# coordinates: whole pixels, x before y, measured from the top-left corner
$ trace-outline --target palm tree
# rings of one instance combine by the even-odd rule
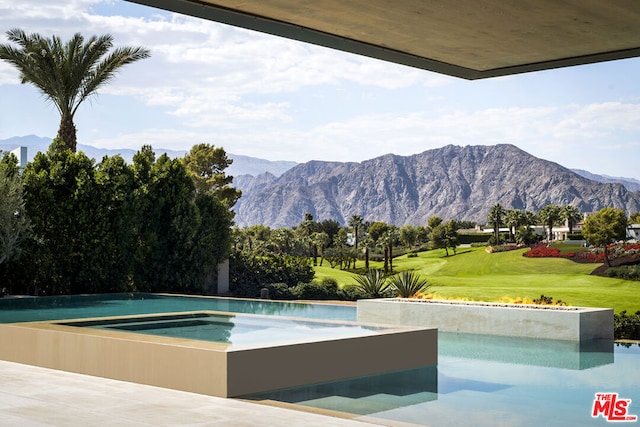
[[[326,247],[330,241],[328,234],[324,232],[313,232],[310,237],[310,239],[313,245],[313,265],[317,266],[318,247],[321,252],[321,260],[320,264],[322,267],[322,262],[324,255],[324,251]]]
[[[516,209],[511,209],[506,211],[505,224],[509,227],[509,231],[513,241],[517,241],[517,233],[518,227],[522,224],[523,218],[523,211]]]
[[[567,223],[569,230],[569,234],[573,234],[573,228],[576,223],[580,222],[583,218],[583,214],[579,210],[579,209],[572,205],[567,205],[562,208],[562,217]]]
[[[531,211],[526,210],[521,212],[520,225],[516,238],[516,243],[527,244],[532,243],[535,238],[534,233],[530,226],[537,224],[538,220],[537,215]]]
[[[493,206],[492,206],[488,214],[487,222],[493,226],[494,231],[495,235],[496,245],[500,244],[499,243],[499,229],[503,222],[503,218],[506,216],[506,211],[499,203]]]
[[[358,215],[352,215],[349,220],[348,222],[348,226],[352,227],[354,231],[354,248],[357,249],[359,240],[358,238],[359,236],[359,230],[363,225],[363,220],[362,216]]]
[[[15,28],[6,32],[8,40],[19,46],[0,44],[0,58],[8,62],[19,70],[22,83],[30,83],[37,87],[47,100],[54,104],[61,116],[58,138],[65,142],[66,146],[75,152],[77,143],[76,130],[73,119],[80,104],[104,86],[112,81],[116,73],[122,66],[150,56],[149,50],[139,47],[120,47],[106,55],[113,46],[111,35],[93,36],[85,42],[84,37],[78,33],[65,43],[57,36],[46,38],[36,33],[26,34],[23,30]]]
[[[541,222],[547,227],[548,231],[548,242],[550,243],[552,239],[552,232],[553,226],[559,222],[562,217],[562,213],[561,208],[557,205],[552,204],[543,207],[538,213],[538,217]]]

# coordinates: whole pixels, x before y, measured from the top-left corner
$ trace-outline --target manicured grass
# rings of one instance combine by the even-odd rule
[[[554,243],[550,246],[559,249],[561,253],[565,254],[566,253],[574,252],[578,252],[582,250],[586,250],[586,248],[579,244],[572,243],[556,242],[558,243]]]
[[[527,258],[522,256],[523,250],[487,254],[484,248],[465,248],[458,250],[458,255],[445,257],[444,249],[419,253],[418,257],[410,258],[404,256],[394,259],[394,271],[414,270],[425,276],[433,285],[430,290],[445,298],[455,298],[484,301],[495,301],[506,297],[511,299],[524,298],[532,299],[539,298],[541,294],[553,297],[553,301],[562,300],[573,306],[612,307],[617,313],[625,309],[629,314],[640,310],[640,282],[594,276],[588,274],[600,264],[580,264],[565,259],[543,258]],[[353,280],[350,273],[326,267],[316,269],[316,277],[333,276],[341,286],[352,284]],[[374,268],[382,268],[381,263],[371,263]]]

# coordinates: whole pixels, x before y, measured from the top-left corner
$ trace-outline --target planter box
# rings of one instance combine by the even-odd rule
[[[425,300],[392,298],[384,299],[358,300],[357,305],[358,321],[429,327],[437,327],[440,331],[494,335],[579,341],[583,340],[604,339],[614,340],[613,323],[614,309],[514,304]]]

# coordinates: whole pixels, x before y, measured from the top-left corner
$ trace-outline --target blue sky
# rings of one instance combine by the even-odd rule
[[[124,67],[113,84],[103,89],[100,95],[81,106],[75,118],[80,143],[108,148],[140,148],[144,143],[159,148],[188,150],[192,145],[204,142],[224,147],[228,152],[274,160],[308,161],[315,160],[360,161],[388,153],[409,155],[450,144],[463,146],[511,143],[538,157],[591,172],[640,179],[640,58],[476,81],[467,81],[167,12],[117,0],[0,0],[0,42],[6,42],[5,31],[15,27],[49,36],[55,33],[65,39],[77,31],[85,35],[111,33],[117,45],[140,45],[151,49],[152,58]],[[17,72],[6,63],[0,63],[0,139],[32,134],[54,137],[58,129],[59,115],[31,85],[20,85]]]

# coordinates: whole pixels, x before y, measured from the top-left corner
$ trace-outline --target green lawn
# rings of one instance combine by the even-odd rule
[[[444,249],[419,253],[418,257],[410,258],[404,256],[394,259],[394,267],[395,271],[412,269],[424,275],[433,285],[431,290],[443,297],[485,301],[494,301],[505,297],[513,299],[520,298],[538,299],[541,294],[553,297],[554,301],[561,300],[575,306],[612,307],[617,312],[624,310],[632,314],[640,309],[640,282],[594,276],[588,275],[599,264],[579,264],[569,260],[546,258],[527,258],[522,256],[523,250],[489,254],[482,248],[467,248],[458,250],[458,255],[445,257]],[[316,278],[334,277],[341,286],[354,283],[351,273],[329,268],[325,263],[325,267],[316,268]],[[381,268],[381,263],[371,263],[372,267]]]

